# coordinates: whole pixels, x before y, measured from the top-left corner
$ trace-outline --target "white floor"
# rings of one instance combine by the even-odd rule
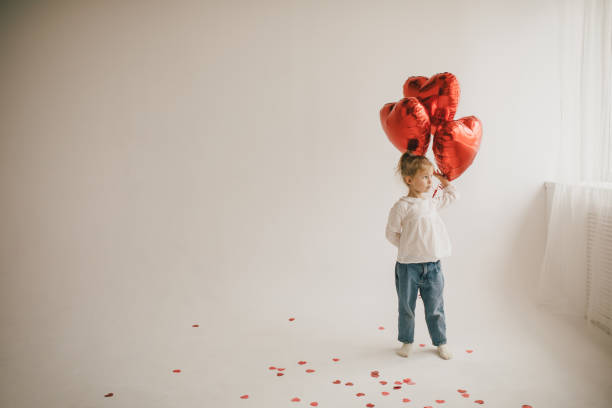
[[[393,313],[382,314],[366,305],[355,305],[350,314],[338,307],[294,314],[280,307],[261,311],[248,308],[239,312],[211,298],[206,319],[190,321],[188,316],[177,316],[169,323],[166,315],[139,323],[132,318],[117,315],[113,324],[95,319],[61,332],[53,320],[30,327],[31,336],[16,338],[25,328],[5,332],[2,362],[0,407],[148,407],[310,407],[313,401],[320,407],[423,407],[474,407],[479,405],[499,408],[529,405],[535,408],[570,407],[609,408],[612,404],[612,349],[603,336],[588,335],[582,321],[557,316],[528,302],[479,298],[477,302],[447,307],[447,333],[454,358],[446,362],[438,357],[427,333],[421,303],[417,307],[418,318],[414,354],[409,360],[396,356],[396,322]],[[394,381],[401,381],[401,389],[393,389]],[[415,384],[409,385],[402,381],[408,377]],[[378,379],[370,374],[379,371]]]

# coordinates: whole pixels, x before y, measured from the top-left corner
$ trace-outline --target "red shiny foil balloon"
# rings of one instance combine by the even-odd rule
[[[420,90],[424,84],[428,81],[428,78],[423,76],[413,76],[408,78],[405,82],[403,87],[403,91],[404,97],[418,97]]]
[[[380,118],[382,126],[392,144],[403,153],[408,150],[417,155],[424,155],[428,148],[430,140],[430,124],[429,117],[423,105],[419,102],[416,97],[405,98],[396,103],[386,103],[380,111]]]
[[[479,119],[474,116],[467,117],[441,124],[437,130],[434,136],[432,149],[434,154],[436,163],[438,168],[449,181],[453,180],[460,176],[472,163],[479,149],[482,135],[482,125]]]
[[[460,92],[459,82],[453,74],[446,72],[437,74],[425,81],[426,77],[411,77],[406,80],[403,89],[405,97],[416,96],[426,108],[430,118],[432,129],[432,134],[436,132],[438,126],[445,122],[453,120],[459,102]]]

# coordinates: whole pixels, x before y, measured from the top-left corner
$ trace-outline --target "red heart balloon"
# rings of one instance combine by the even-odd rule
[[[383,129],[387,135],[392,144],[403,153],[407,150],[412,152],[416,155],[425,155],[430,141],[430,124],[429,117],[424,107],[417,98],[413,97],[403,99],[396,103],[386,103],[380,111],[380,118]]]
[[[482,125],[479,119],[474,116],[470,116],[453,121],[443,123],[437,130],[433,142],[433,151],[438,168],[446,178],[450,181],[460,176],[472,163],[479,149],[482,135]]]
[[[423,76],[413,76],[408,78],[405,82],[403,87],[403,91],[404,97],[418,97],[420,90],[423,86],[428,80],[428,78]]]
[[[434,135],[438,126],[445,122],[453,120],[459,102],[460,92],[459,82],[453,73],[444,72],[435,75],[428,79],[426,77],[418,76],[408,78],[404,84],[403,91],[405,97],[417,97],[426,109],[431,121],[431,131]]]

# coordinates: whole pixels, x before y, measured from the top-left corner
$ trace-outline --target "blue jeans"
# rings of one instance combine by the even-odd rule
[[[443,298],[444,277],[441,270],[440,261],[435,262],[403,264],[396,261],[395,272],[395,280],[399,306],[398,327],[399,331],[398,340],[403,343],[413,343],[414,339],[415,315],[415,310],[417,295],[419,288],[424,305],[426,322],[433,345],[438,346],[446,343],[446,329]]]

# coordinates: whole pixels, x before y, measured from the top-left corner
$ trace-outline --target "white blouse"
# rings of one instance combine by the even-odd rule
[[[447,206],[459,197],[454,186],[450,184],[439,191],[435,198],[416,198],[405,196],[401,197],[391,208],[386,229],[386,236],[389,241],[398,248],[397,263],[413,263],[434,262],[451,254],[451,243],[445,226],[437,211]]]

